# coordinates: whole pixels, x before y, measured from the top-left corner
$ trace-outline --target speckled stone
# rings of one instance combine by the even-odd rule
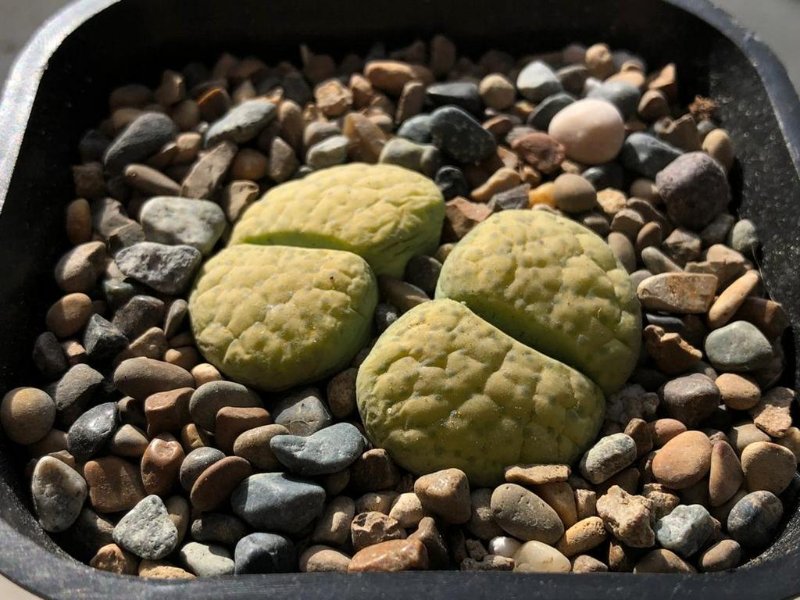
[[[158,496],[152,495],[143,499],[126,514],[116,525],[113,532],[114,541],[125,549],[142,558],[157,560],[165,557],[174,550],[178,542],[178,534],[177,529],[170,517],[162,500]]]
[[[43,529],[49,532],[60,532],[69,528],[78,518],[87,495],[87,485],[85,481],[77,471],[58,459],[50,456],[44,456],[37,461],[31,480],[31,490],[35,512]]]
[[[456,160],[463,163],[473,163],[489,157],[496,150],[496,142],[491,133],[482,127],[480,123],[464,110],[455,106],[445,106],[435,110],[431,116],[430,127],[433,144]]]
[[[668,515],[660,519],[656,524],[655,530],[658,541],[663,547],[673,551],[684,557],[692,556],[703,546],[712,534],[714,529],[713,518],[703,506],[696,504],[678,506]]]
[[[255,528],[288,533],[297,533],[314,520],[323,510],[325,498],[325,490],[314,482],[292,477],[282,473],[262,473],[248,477],[236,488],[231,496],[231,503],[234,513]]]
[[[635,440],[622,432],[601,438],[595,445],[586,452],[580,462],[581,474],[589,481],[595,484],[600,484],[630,465],[636,460],[637,452]]]
[[[705,339],[705,352],[712,365],[716,368],[723,371],[742,372],[752,371],[764,366],[769,362],[773,355],[772,346],[758,328],[746,321],[736,321],[713,331]]]
[[[655,175],[656,184],[669,216],[675,223],[696,231],[702,230],[706,226],[719,214],[726,209],[731,198],[729,185],[725,172],[718,162],[703,152],[690,152],[679,157]]]
[[[783,515],[783,506],[780,499],[772,493],[767,491],[757,491],[746,495],[737,502],[731,510],[727,519],[727,531],[738,543],[747,548],[754,549],[761,549],[773,541],[773,537]]]

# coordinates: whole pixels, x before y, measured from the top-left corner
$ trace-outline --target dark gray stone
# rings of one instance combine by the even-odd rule
[[[230,502],[234,513],[243,519],[253,528],[291,534],[298,533],[311,523],[323,510],[326,495],[324,488],[311,481],[293,477],[282,473],[261,473],[246,478],[232,493]]]
[[[493,135],[468,113],[459,107],[453,106],[446,106],[437,109],[432,113],[431,124],[431,131],[433,144],[456,160],[463,163],[473,163],[488,158],[496,149],[497,145]]]
[[[441,263],[433,257],[423,255],[419,255],[411,258],[406,266],[405,273],[405,280],[423,290],[429,297],[433,297],[442,267]]]
[[[209,512],[203,514],[192,522],[191,529],[191,537],[197,541],[207,543],[215,543],[227,546],[235,546],[248,532],[247,525],[240,519],[230,514]]]
[[[546,98],[563,90],[561,83],[556,75],[550,67],[543,62],[539,61],[533,61],[524,67],[520,72],[516,81],[516,86],[522,96],[534,102],[540,102]]]
[[[177,133],[177,128],[173,121],[166,115],[158,113],[145,113],[138,117],[126,128],[119,134],[107,149],[104,156],[104,163],[109,173],[118,174],[129,164],[137,162],[142,162],[162,148],[165,144],[173,139]]]
[[[95,364],[106,363],[127,347],[128,339],[119,329],[106,319],[97,314],[93,314],[88,321],[83,337],[83,345],[86,351],[89,362]]]
[[[581,64],[574,64],[562,68],[556,71],[556,75],[566,91],[577,96],[582,95],[584,85],[588,77],[588,70],[586,66]]]
[[[529,198],[530,184],[523,184],[508,190],[494,194],[488,204],[488,207],[494,212],[499,212],[505,210],[527,209],[529,205]]]
[[[418,114],[404,121],[397,130],[397,136],[419,143],[424,144],[430,143],[432,139],[431,125],[432,119],[432,115],[428,114]]]
[[[316,170],[328,168],[346,162],[349,143],[349,139],[342,135],[334,135],[316,143],[308,149],[306,156],[306,164]]]
[[[670,417],[679,420],[690,428],[693,428],[712,415],[721,402],[720,392],[714,381],[704,375],[695,373],[670,380],[664,387],[662,393],[662,404]]]
[[[165,336],[169,339],[178,333],[188,313],[188,303],[183,298],[176,298],[170,305],[166,317],[164,325],[164,330]]]
[[[157,495],[151,495],[144,498],[119,521],[113,531],[113,537],[115,542],[140,558],[152,560],[160,560],[175,550],[178,543],[178,532],[168,513],[163,501]]]
[[[704,546],[714,532],[714,526],[713,519],[706,508],[701,505],[695,504],[691,505],[680,505],[673,509],[671,513],[662,518],[656,523],[655,530],[658,541],[662,547],[675,552],[685,558],[692,556]]]
[[[331,425],[332,417],[318,390],[314,388],[307,388],[289,395],[277,403],[273,412],[274,422],[287,428],[292,435],[308,436]]]
[[[620,159],[624,167],[638,174],[650,179],[656,179],[657,174],[680,156],[682,151],[651,135],[640,132],[636,132],[629,135],[623,144],[620,154]]]
[[[776,531],[782,518],[784,509],[781,500],[770,491],[757,491],[748,494],[736,503],[727,518],[727,531],[740,545],[754,550],[763,548],[772,543]]]
[[[102,284],[103,293],[110,307],[116,308],[124,304],[137,294],[146,294],[148,291],[146,287],[130,279],[105,279]]]
[[[78,148],[81,158],[84,163],[93,162],[102,162],[105,152],[112,141],[104,134],[96,129],[89,129],[83,136],[78,144]]]
[[[150,242],[143,242],[120,251],[115,258],[119,268],[126,276],[146,285],[163,294],[178,295],[185,291],[192,281],[197,270],[202,260],[202,254],[194,247],[182,245],[176,246],[171,246]]]
[[[54,334],[48,331],[38,336],[35,342],[32,354],[33,361],[41,374],[48,382],[58,378],[64,374],[69,367],[68,361],[58,340]]]
[[[709,360],[714,367],[723,371],[745,372],[756,370],[765,366],[773,356],[772,346],[764,335],[756,326],[746,321],[736,321],[713,331],[705,339],[705,351]]]
[[[596,190],[600,190],[611,187],[611,188],[620,189],[624,186],[624,172],[622,168],[617,162],[612,163],[607,163],[590,167],[580,174],[591,183]]]
[[[559,92],[548,97],[538,104],[533,112],[528,118],[527,122],[537,129],[546,132],[553,117],[565,107],[575,102],[575,98],[569,94],[564,92]]]
[[[482,104],[477,85],[471,82],[446,82],[429,85],[426,89],[426,98],[434,107],[438,107],[448,105],[454,105],[464,109],[473,114],[479,114],[482,109]]]
[[[470,190],[463,173],[459,168],[452,166],[442,166],[436,173],[434,180],[442,193],[445,200],[449,200],[457,196],[468,197]]]
[[[93,227],[95,231],[105,238],[109,238],[114,232],[123,227],[138,224],[128,216],[122,204],[118,201],[112,198],[102,198],[93,201],[91,204]]]
[[[592,90],[586,97],[605,100],[614,105],[620,111],[625,121],[636,114],[641,96],[639,89],[627,83],[616,81],[606,81]]]
[[[400,314],[397,308],[389,304],[383,303],[379,303],[376,308],[374,317],[376,328],[378,335],[382,333],[393,323],[399,318]]]
[[[209,446],[203,446],[195,449],[188,453],[183,460],[179,472],[179,480],[182,486],[185,490],[190,491],[195,482],[205,469],[226,457],[222,451]]]
[[[314,476],[330,474],[344,470],[358,458],[366,448],[366,440],[356,427],[348,423],[337,423],[308,436],[286,435],[278,435],[270,439],[270,448],[276,457],[289,471],[305,476]]]
[[[102,389],[102,385],[104,380],[103,375],[88,365],[84,364],[77,364],[70,368],[61,379],[46,388],[46,392],[53,398],[61,421],[68,426],[74,422]]]
[[[261,131],[277,115],[277,108],[273,103],[263,98],[257,98],[242,103],[231,110],[220,119],[211,125],[206,133],[205,140],[206,147],[211,147],[221,142],[228,141],[238,144],[246,143],[256,137]]]
[[[116,402],[107,402],[91,408],[78,418],[71,426],[68,431],[68,450],[78,461],[83,462],[95,455],[105,446],[116,430],[119,423],[118,411]]]
[[[234,550],[235,574],[253,574],[286,573],[295,571],[297,564],[297,555],[295,547],[291,540],[283,536],[271,533],[253,533],[241,539]]]
[[[112,322],[125,336],[132,340],[152,327],[160,327],[164,318],[165,305],[163,301],[152,296],[144,295],[136,295],[117,310],[114,315]]]

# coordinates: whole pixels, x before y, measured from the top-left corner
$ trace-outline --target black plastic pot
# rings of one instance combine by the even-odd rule
[[[298,43],[309,43],[314,50],[341,54],[350,50],[364,51],[378,39],[396,45],[442,32],[456,40],[461,51],[474,55],[493,47],[519,54],[561,47],[570,41],[605,42],[641,53],[653,66],[676,61],[685,101],[700,93],[721,101],[719,116],[734,139],[740,163],[733,186],[741,214],[755,220],[763,240],[763,277],[772,296],[785,304],[794,326],[800,325],[800,241],[796,232],[800,210],[800,103],[780,63],[762,43],[705,0],[491,0],[380,0],[318,3],[307,0],[84,0],[67,8],[42,28],[18,60],[5,89],[0,117],[0,326],[0,391],[31,381],[30,350],[49,300],[55,297],[51,273],[58,252],[64,249],[63,208],[73,195],[69,166],[77,161],[76,148],[81,133],[104,115],[108,90],[128,80],[156,83],[153,79],[165,66],[180,67],[189,59],[213,59],[220,51],[250,52],[270,62],[298,56]],[[232,577],[173,584],[114,576],[76,562],[57,547],[33,519],[20,461],[6,441],[0,447],[0,573],[41,596],[64,598],[242,598],[256,595],[285,598],[383,598],[408,597],[491,598],[712,597],[783,598],[800,594],[800,512],[790,514],[780,539],[760,557],[734,572],[703,575],[556,575],[440,572],[348,575],[308,574]],[[795,343],[787,343],[789,365],[795,365]],[[790,369],[788,384],[799,384],[797,368]]]

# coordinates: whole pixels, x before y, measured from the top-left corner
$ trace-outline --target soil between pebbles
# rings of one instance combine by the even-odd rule
[[[72,247],[58,262],[53,276],[64,295],[53,302],[31,354],[42,379],[4,394],[0,421],[7,436],[27,452],[33,505],[42,526],[77,558],[111,572],[177,579],[238,573],[435,569],[600,572],[684,572],[724,570],[738,566],[772,543],[791,504],[800,448],[800,431],[793,419],[795,392],[781,385],[784,366],[781,338],[789,320],[763,288],[757,268],[758,234],[751,222],[732,215],[727,174],[736,158],[728,133],[714,121],[714,99],[699,98],[686,109],[677,105],[678,74],[672,63],[649,68],[637,55],[600,44],[517,58],[492,50],[473,62],[442,36],[389,52],[377,45],[366,58],[348,54],[340,62],[302,47],[302,66],[223,55],[211,68],[195,63],[164,72],[156,86],[130,84],[111,91],[108,116],[83,137],[73,172],[76,198],[65,210],[65,230]],[[404,311],[430,298],[446,256],[465,234],[496,211],[517,209],[553,211],[580,222],[605,239],[636,285],[643,310],[643,347],[637,368],[624,388],[609,396],[602,434],[576,465],[508,465],[504,485],[473,489],[458,468],[415,477],[399,469],[384,450],[367,445],[355,406],[355,376],[369,344],[347,369],[314,387],[268,397],[227,380],[198,353],[189,330],[185,295],[201,262],[225,242],[231,226],[266,189],[320,169],[354,161],[400,165],[433,178],[447,201],[440,247],[434,255],[412,258],[402,280],[383,276],[373,332],[376,337]]]

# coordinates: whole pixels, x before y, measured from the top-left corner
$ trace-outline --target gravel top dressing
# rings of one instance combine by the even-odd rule
[[[53,271],[58,289],[31,354],[40,377],[4,394],[0,408],[1,427],[28,460],[25,470],[38,522],[72,555],[98,569],[150,578],[184,579],[246,573],[402,571],[415,569],[649,573],[725,571],[743,564],[773,543],[793,502],[790,490],[800,456],[800,431],[793,419],[795,391],[781,385],[785,364],[781,341],[789,319],[762,287],[758,233],[751,222],[735,216],[728,176],[737,155],[712,98],[697,97],[688,107],[678,105],[679,74],[673,64],[648,65],[630,51],[573,44],[545,55],[513,57],[497,49],[468,59],[445,36],[387,52],[381,47],[340,61],[301,47],[302,66],[222,55],[215,64],[165,70],[155,87],[132,83],[110,91],[109,109],[82,138],[74,171],[75,198],[65,209],[65,228],[70,244]]]

